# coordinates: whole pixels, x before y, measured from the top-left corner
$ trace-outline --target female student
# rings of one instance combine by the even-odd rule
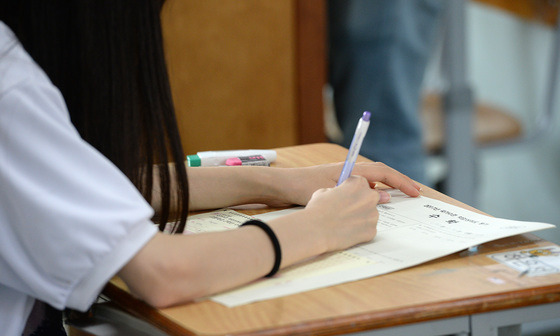
[[[60,309],[87,310],[110,278],[117,273],[138,297],[157,307],[174,305],[240,285],[312,256],[349,247],[375,238],[378,214],[376,204],[388,201],[388,195],[370,187],[379,180],[412,196],[419,196],[418,186],[407,177],[380,163],[360,164],[355,167],[353,177],[334,189],[341,167],[337,164],[295,169],[252,167],[194,168],[187,171],[176,125],[164,59],[159,18],[162,0],[128,0],[22,1],[0,4],[0,327],[5,335],[44,334],[53,321],[45,318],[53,313],[56,327],[60,327]],[[176,218],[174,233],[182,233],[188,210],[211,209],[245,203],[260,203],[276,206],[294,204],[307,205],[303,211],[265,223],[253,222],[232,231],[192,235],[169,235],[159,232],[167,221]]]

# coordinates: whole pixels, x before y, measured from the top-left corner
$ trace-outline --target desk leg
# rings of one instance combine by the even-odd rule
[[[524,323],[556,319],[560,318],[560,302],[555,303],[546,304],[521,308],[471,315],[471,336],[521,336],[521,324]]]

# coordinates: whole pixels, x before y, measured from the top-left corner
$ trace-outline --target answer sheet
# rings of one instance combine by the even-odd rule
[[[510,236],[555,227],[551,224],[517,221],[490,217],[451,205],[441,201],[425,197],[410,198],[398,190],[389,190],[392,198],[390,203],[378,205],[379,214],[378,233],[373,241],[359,245],[344,251],[331,253],[314,258],[306,262],[283,269],[272,278],[258,280],[248,285],[210,297],[210,299],[230,307],[292,294],[384,274],[420,264],[441,257],[493,240]],[[216,211],[190,217],[187,223],[185,234],[200,232],[233,229],[251,217],[229,209],[223,209]],[[302,209],[295,208],[254,216],[266,221]]]

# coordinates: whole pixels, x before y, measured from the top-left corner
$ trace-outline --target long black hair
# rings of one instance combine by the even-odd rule
[[[107,157],[126,174],[148,201],[159,197],[161,201],[161,210],[156,216],[161,231],[169,220],[175,220],[174,232],[183,232],[188,210],[188,185],[183,153],[173,105],[163,48],[160,15],[164,0],[31,0],[3,1],[0,8],[0,19],[12,29],[26,50],[43,69],[62,93],[68,107],[72,121],[82,137]],[[160,195],[151,195],[154,184],[154,165],[158,166]],[[178,213],[172,214],[170,209],[177,209]]]

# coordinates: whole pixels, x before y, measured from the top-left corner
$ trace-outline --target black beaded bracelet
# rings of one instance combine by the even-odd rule
[[[282,258],[282,253],[279,241],[273,230],[265,223],[261,221],[256,219],[252,219],[242,224],[241,226],[252,225],[256,226],[260,228],[267,234],[271,241],[274,249],[275,255],[275,259],[274,264],[272,270],[264,277],[271,277],[275,275],[279,270]]]

